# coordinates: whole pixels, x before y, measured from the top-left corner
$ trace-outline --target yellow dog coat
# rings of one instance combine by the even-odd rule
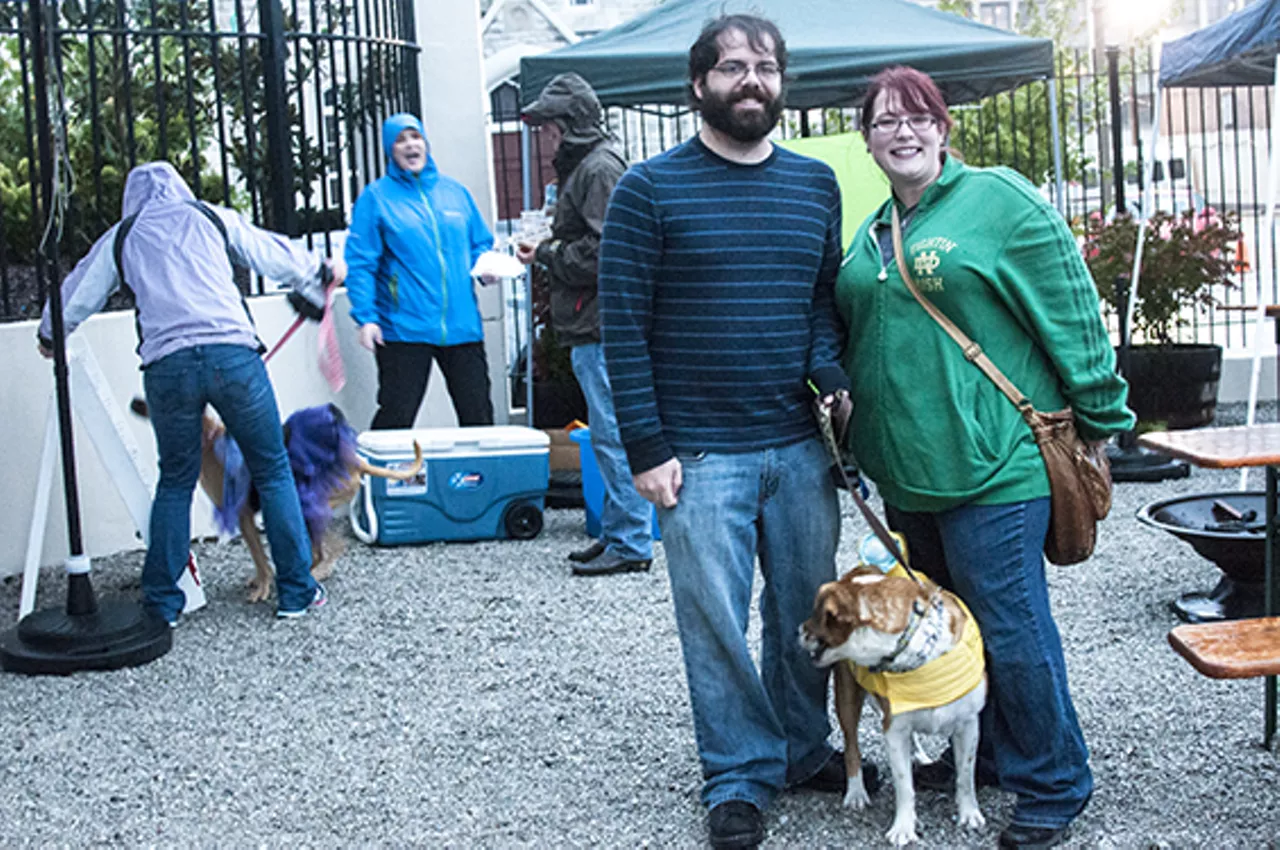
[[[888,700],[890,716],[916,710],[940,707],[956,700],[973,690],[982,682],[984,673],[984,646],[977,623],[963,602],[956,597],[957,602],[968,618],[959,642],[944,654],[915,669],[902,672],[873,672],[865,667],[853,664],[853,671],[858,684],[869,692]],[[905,570],[896,563],[888,575],[907,577]],[[938,615],[930,613],[925,616],[940,616],[941,608],[939,604]],[[945,628],[945,622],[940,622],[938,626]]]

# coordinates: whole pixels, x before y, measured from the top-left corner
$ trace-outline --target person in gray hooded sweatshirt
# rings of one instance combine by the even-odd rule
[[[601,233],[610,195],[627,167],[617,141],[603,126],[599,99],[586,81],[575,73],[564,73],[553,78],[524,113],[524,121],[540,127],[541,143],[552,145],[559,190],[550,238],[535,246],[518,245],[516,257],[526,264],[536,262],[546,267],[550,283],[552,320],[558,339],[571,349],[571,364],[587,404],[592,446],[601,474],[604,492],[601,516],[601,538],[595,544],[569,554],[575,575],[591,576],[648,570],[652,556],[652,507],[636,490],[620,437],[604,359],[597,302],[597,272]]]
[[[319,277],[322,260],[291,244],[286,237],[253,227],[233,210],[198,202],[175,168],[165,161],[135,167],[127,176],[122,205],[122,221],[106,230],[62,284],[63,318],[67,335],[105,306],[109,297],[126,282],[135,295],[143,383],[157,446],[160,473],[150,517],[150,538],[141,580],[145,608],[175,626],[186,600],[177,583],[189,558],[191,498],[200,473],[203,417],[206,404],[212,404],[241,449],[260,498],[277,579],[278,616],[292,619],[325,602],[325,589],[311,577],[311,547],[287,454],[276,399],[260,354],[264,351],[233,275],[232,262],[300,290]],[[51,316],[46,303],[38,333],[40,354],[51,358]]]

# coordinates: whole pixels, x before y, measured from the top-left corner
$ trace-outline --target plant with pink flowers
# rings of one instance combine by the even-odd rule
[[[1241,235],[1234,216],[1208,207],[1198,211],[1189,210],[1179,215],[1159,211],[1149,218],[1134,312],[1134,335],[1154,343],[1171,343],[1177,327],[1186,324],[1189,310],[1213,305],[1213,286],[1235,287],[1238,270],[1235,254]],[[1127,213],[1091,229],[1082,250],[1101,297],[1109,304],[1115,304],[1115,284],[1121,275],[1127,288],[1138,238],[1138,222]]]

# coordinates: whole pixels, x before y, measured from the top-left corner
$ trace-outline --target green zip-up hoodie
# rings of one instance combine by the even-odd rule
[[[1126,409],[1127,385],[1115,372],[1113,351],[1100,315],[1098,295],[1073,236],[1059,214],[1018,174],[1006,168],[974,169],[948,156],[938,180],[926,190],[903,236],[906,263],[923,294],[981,347],[1000,370],[1042,411],[1073,407],[1084,439],[1100,439],[1132,427],[1134,416]],[[883,262],[876,231],[890,228],[892,198],[862,224],[849,249],[836,285],[837,306],[850,331],[842,362],[851,379],[853,404],[849,443],[862,470],[876,483],[886,502],[904,511],[941,511],[964,504],[1009,504],[1049,495],[1047,475],[1032,433],[1010,401],[962,352],[905,288],[894,261]]]

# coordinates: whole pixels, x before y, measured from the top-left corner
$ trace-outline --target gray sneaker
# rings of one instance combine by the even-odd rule
[[[299,610],[289,611],[282,609],[277,609],[277,619],[297,619],[306,615],[310,610],[322,607],[327,603],[327,592],[323,584],[317,582],[316,592],[311,602],[305,607]]]

